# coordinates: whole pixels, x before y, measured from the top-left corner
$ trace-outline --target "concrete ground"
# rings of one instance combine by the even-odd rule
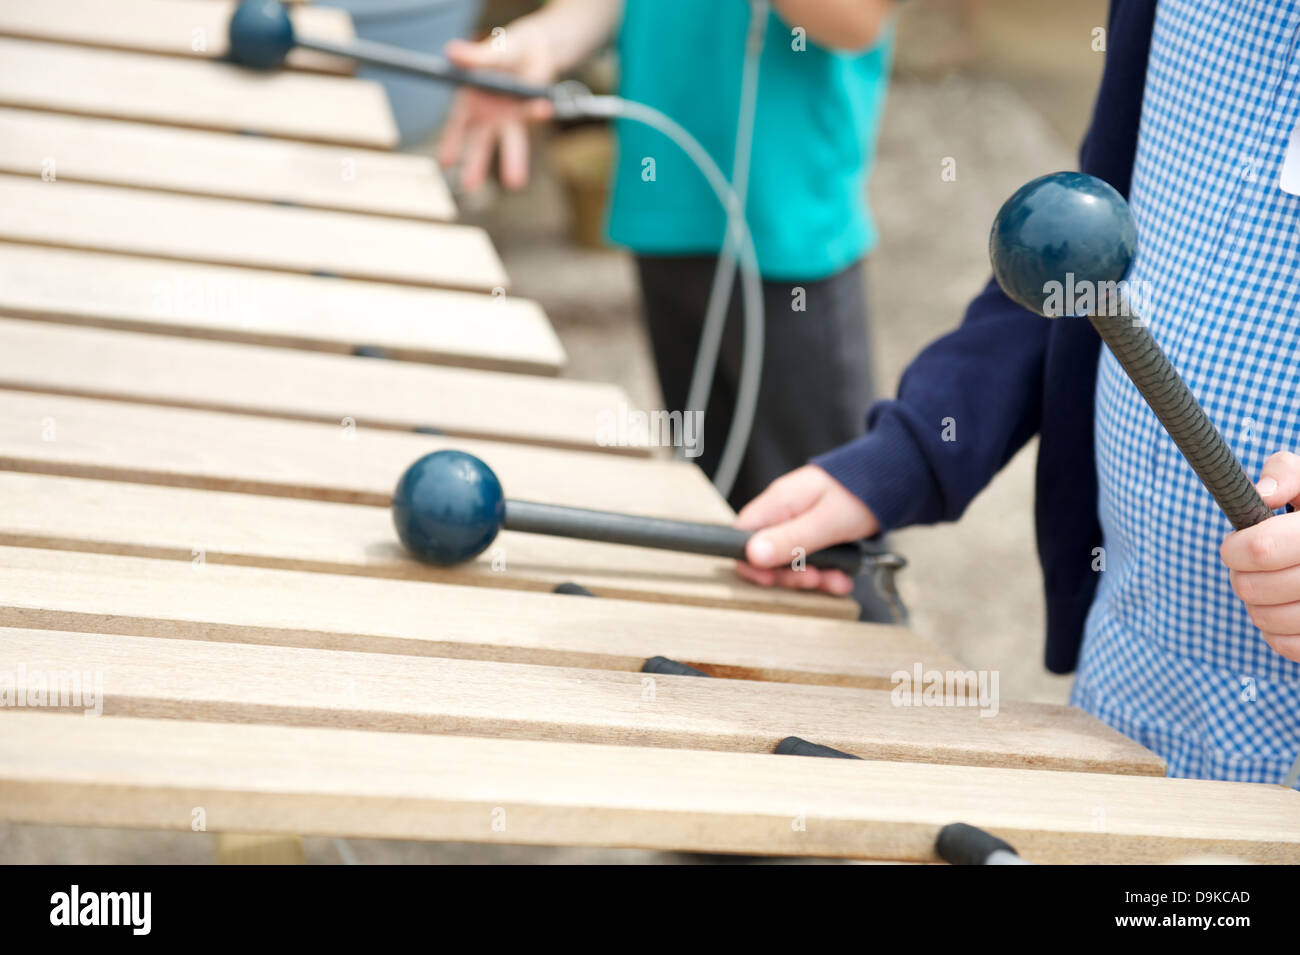
[[[1074,145],[1083,129],[1102,57],[1092,50],[1093,28],[1105,25],[1103,0],[910,0],[900,27],[898,69],[883,125],[878,160],[870,192],[883,241],[869,264],[878,381],[891,392],[904,365],[925,343],[958,323],[965,303],[987,278],[987,229],[1000,202],[1028,178],[1073,164]],[[900,583],[917,631],[956,655],[972,668],[1001,670],[1001,689],[1006,698],[1062,702],[1068,691],[1069,679],[1049,675],[1041,668],[1043,607],[1032,541],[1031,497],[1034,451],[1024,449],[956,525],[901,531],[893,542],[912,562]],[[519,293],[542,302],[571,355],[570,377],[619,382],[641,408],[659,407],[645,336],[638,324],[633,270],[624,253],[575,248],[569,240],[568,204],[542,150],[536,183],[525,193],[469,203],[466,217],[489,227]],[[111,831],[0,825],[0,862],[201,863],[212,859],[212,838],[204,834]],[[349,853],[359,862],[537,863],[683,861],[683,857],[646,852],[515,848],[352,840],[341,849],[332,839],[308,839],[307,861],[324,864],[345,861]],[[956,159],[957,181],[941,181],[941,162]]]

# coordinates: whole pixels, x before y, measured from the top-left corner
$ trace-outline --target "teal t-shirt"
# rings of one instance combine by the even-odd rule
[[[764,277],[776,279],[819,279],[833,274],[868,253],[877,241],[864,190],[886,92],[892,52],[892,29],[869,51],[839,52],[822,49],[772,13],[768,24],[759,72],[753,146],[746,213]],[[731,178],[749,8],[748,0],[627,0],[619,41],[622,96],[657,107],[691,132],[714,158],[726,177]],[[650,255],[717,253],[725,232],[725,213],[705,178],[678,147],[658,131],[633,121],[620,121],[607,234],[613,242]]]

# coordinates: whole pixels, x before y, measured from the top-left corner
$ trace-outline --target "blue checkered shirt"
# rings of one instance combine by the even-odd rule
[[[1278,179],[1289,137],[1300,118],[1300,0],[1162,0],[1152,40],[1131,198],[1142,246],[1131,277],[1150,294],[1142,317],[1253,478],[1273,451],[1300,449],[1300,199],[1281,190]],[[1097,380],[1095,441],[1105,561],[1097,596],[1091,610],[1072,701],[1165,757],[1172,775],[1279,783],[1300,748],[1300,666],[1269,649],[1233,592],[1217,547],[1232,529],[1108,351],[1102,357]]]

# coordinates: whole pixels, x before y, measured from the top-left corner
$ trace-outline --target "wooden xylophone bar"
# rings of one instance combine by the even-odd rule
[[[227,22],[236,5],[234,0],[133,0],[128,4],[103,3],[98,0],[42,0],[41,4],[7,3],[0,6],[0,35],[191,58],[200,56],[216,60],[228,56]],[[336,42],[347,42],[355,37],[350,17],[342,11],[322,6],[302,5],[290,12],[296,29]],[[304,50],[291,51],[287,63],[291,68],[350,74],[351,61]]]
[[[800,734],[865,758],[1162,775],[1161,760],[1081,713],[1050,705],[1003,703],[990,714],[976,707],[920,707],[917,714],[894,704],[891,691],[724,680],[717,683],[697,679],[505,663],[68,632],[7,630],[0,662],[3,671],[86,672],[112,674],[102,704],[104,714],[222,722],[248,722],[474,736],[637,745],[679,749],[771,752],[783,737]]]
[[[537,304],[512,297],[423,288],[61,249],[0,243],[0,313],[31,319],[347,354],[378,349],[392,359],[547,375],[557,375],[565,363],[565,351]]]
[[[361,427],[413,431],[644,456],[650,455],[649,434],[625,445],[600,444],[597,424],[601,414],[628,400],[621,388],[601,384],[541,379],[530,376],[292,352],[231,343],[196,342],[121,331],[105,331],[0,318],[0,335],[7,346],[0,354],[0,388],[336,423],[351,419]],[[513,414],[501,415],[502,407],[516,408]],[[229,387],[232,380],[242,381],[239,390]]]
[[[0,105],[57,113],[93,116],[237,133],[252,133],[290,139],[374,149],[389,149],[397,144],[398,132],[380,85],[351,77],[286,73],[273,76],[251,75],[230,64],[80,47],[52,43],[0,38],[0,58],[7,66],[0,74]]]
[[[318,209],[277,207],[219,198],[170,195],[120,187],[74,182],[59,183],[56,189],[38,179],[0,174],[0,239],[29,244],[115,252],[135,255],[477,291],[505,290],[507,279],[489,239],[481,229],[461,225],[380,218]]]
[[[158,191],[446,222],[455,218],[453,199],[430,160],[417,156],[203,131],[160,128],[140,123],[0,108],[0,169],[9,174],[43,177],[51,174],[59,180],[153,189]],[[250,167],[261,170],[255,178],[241,174]],[[52,171],[45,163],[52,156],[56,160]]]
[[[34,822],[189,829],[195,807],[203,807],[209,825],[226,830],[548,845],[645,847],[702,851],[933,861],[938,829],[957,818],[1006,837],[1026,858],[1044,862],[1140,863],[1217,852],[1256,862],[1295,863],[1300,852],[1294,793],[1279,787],[1096,774],[882,762],[275,726],[7,713],[13,729],[0,735],[1,816]]]

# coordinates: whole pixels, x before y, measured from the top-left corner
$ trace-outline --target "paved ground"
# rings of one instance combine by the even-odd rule
[[[1027,178],[1072,165],[1073,145],[1083,127],[1101,57],[1091,51],[1091,29],[1104,22],[1100,0],[971,0],[965,3],[915,0],[900,32],[900,71],[888,105],[871,196],[884,239],[870,264],[878,381],[892,389],[904,364],[922,345],[958,322],[964,303],[987,278],[987,229],[999,203]],[[1042,670],[1040,577],[1033,551],[1030,507],[1034,448],[1022,452],[957,525],[898,533],[895,544],[912,560],[902,585],[918,630],[975,668],[1001,670],[1001,691],[1009,698],[1063,702],[1069,683]],[[646,344],[636,319],[632,270],[621,252],[576,250],[567,240],[567,209],[557,181],[542,168],[535,188],[469,215],[488,224],[520,293],[542,301],[570,352],[572,377],[619,381],[644,408],[659,406]],[[201,834],[134,833],[0,826],[0,861],[205,863],[211,859],[211,837]],[[610,862],[675,861],[681,858],[649,853],[416,844],[356,840],[348,844],[361,862]],[[308,861],[329,864],[343,860],[334,841],[307,840]],[[957,160],[957,181],[941,182],[939,165],[946,156]],[[971,16],[968,27],[960,27],[962,9]]]

